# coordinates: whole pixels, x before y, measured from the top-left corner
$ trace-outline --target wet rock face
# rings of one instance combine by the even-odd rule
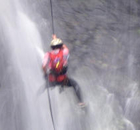
[[[126,66],[129,53],[129,50],[131,50],[131,44],[136,44],[133,46],[138,46],[138,43],[133,43],[133,39],[139,38],[136,34],[138,30],[136,28],[139,23],[139,18],[137,17],[138,11],[138,6],[136,2],[116,1],[89,1],[91,0],[85,1],[80,0],[74,1],[56,1],[53,3],[54,11],[55,28],[56,34],[63,39],[65,43],[67,43],[71,50],[71,57],[72,59],[76,56],[79,63],[75,67],[83,64],[87,64],[91,66],[95,66],[99,68],[99,69],[106,68],[110,66],[116,68],[114,67],[120,68]],[[111,60],[114,59],[114,61]],[[131,36],[131,41],[130,39]],[[82,63],[81,61],[82,58]]]
[[[118,1],[120,0],[114,1],[109,0],[105,1],[87,0],[89,1],[77,0],[75,1],[71,0],[67,1],[61,0],[58,1],[52,0],[53,4],[54,20],[55,31],[58,36],[61,37],[71,50],[72,54],[71,53],[72,59],[76,55],[79,62],[81,64],[80,60],[84,55],[84,63],[88,58],[90,62],[91,56],[95,61],[95,58],[101,62],[100,60],[107,60],[113,58],[109,56],[115,53],[114,55],[118,55],[119,51],[123,51],[120,57],[124,57],[119,59],[119,64],[123,64],[121,59],[126,59],[128,50],[130,47],[129,45],[133,43],[128,35],[130,35],[133,33],[127,33],[131,30],[138,31],[137,27],[139,24],[139,19],[137,16],[139,12],[139,6],[136,1]],[[51,25],[50,5],[49,1],[45,0],[39,1],[29,0],[32,10],[36,12],[38,16],[34,20],[38,22],[38,25],[42,32],[48,31],[47,25]],[[105,62],[102,66],[107,66]],[[46,37],[43,37],[44,41],[46,40]],[[136,35],[133,39],[137,38]],[[95,64],[98,64],[97,60]],[[47,22],[49,18],[49,23]],[[51,31],[51,28],[48,30]],[[88,63],[89,65],[92,63]],[[124,39],[125,36],[125,41]]]
[[[140,22],[140,4],[139,0],[85,0],[52,0],[53,4],[54,22],[55,33],[67,44],[70,49],[71,54],[70,61],[70,65],[69,70],[71,74],[75,73],[78,68],[84,68],[83,66],[89,67],[95,78],[100,79],[105,88],[110,92],[115,94],[123,110],[126,106],[126,99],[131,97],[125,93],[128,88],[131,92],[134,88],[129,87],[131,83],[136,82],[139,89],[140,65],[140,51],[139,53],[140,45]],[[44,0],[38,1],[34,0],[30,0],[29,3],[31,10],[37,14],[37,18],[32,16],[32,19],[37,23],[43,38],[44,42],[44,46],[47,46],[46,51],[48,48],[48,43],[51,38],[51,22],[50,5],[49,0]],[[132,121],[136,124],[137,128],[140,128],[139,123],[138,117],[137,120],[131,117]],[[136,110],[134,115],[139,115],[139,109]],[[134,97],[139,98],[139,95],[134,95]],[[49,24],[50,28],[48,29]]]

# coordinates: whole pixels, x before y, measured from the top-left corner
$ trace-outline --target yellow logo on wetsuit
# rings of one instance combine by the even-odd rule
[[[57,69],[60,63],[59,60],[56,65],[56,67]]]

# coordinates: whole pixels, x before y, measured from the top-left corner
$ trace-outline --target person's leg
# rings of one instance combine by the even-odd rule
[[[68,78],[67,78],[64,84],[68,86],[69,87],[73,87],[77,96],[77,97],[80,103],[81,102],[82,102],[81,92],[80,88],[78,84],[74,79]]]
[[[54,87],[56,84],[56,76],[54,74],[50,73],[47,77],[48,83],[49,81],[49,86],[47,87]]]
[[[56,84],[56,82],[49,82],[49,87],[54,87]]]

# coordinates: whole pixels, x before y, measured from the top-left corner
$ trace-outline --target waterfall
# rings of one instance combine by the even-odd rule
[[[50,114],[48,110],[48,104],[46,92],[40,95],[36,95],[41,86],[45,85],[41,68],[42,59],[44,54],[42,46],[42,41],[38,30],[34,22],[32,22],[28,16],[23,11],[19,1],[14,0],[14,1],[7,0],[5,1],[1,1],[0,8],[0,28],[1,28],[0,32],[2,41],[1,44],[3,51],[1,51],[2,58],[1,56],[1,67],[0,69],[3,74],[1,72],[1,89],[0,98],[1,96],[0,105],[1,103],[0,110],[0,129],[7,130],[37,130],[42,129],[40,130],[52,129]],[[7,63],[4,62],[5,59]]]

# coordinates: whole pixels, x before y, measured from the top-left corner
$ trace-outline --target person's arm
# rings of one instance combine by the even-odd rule
[[[45,74],[46,74],[47,65],[49,60],[49,53],[47,52],[44,57],[42,65],[42,68]]]
[[[63,48],[63,54],[64,62],[64,66],[67,66],[68,65],[69,53],[69,49],[68,48],[64,43]]]

